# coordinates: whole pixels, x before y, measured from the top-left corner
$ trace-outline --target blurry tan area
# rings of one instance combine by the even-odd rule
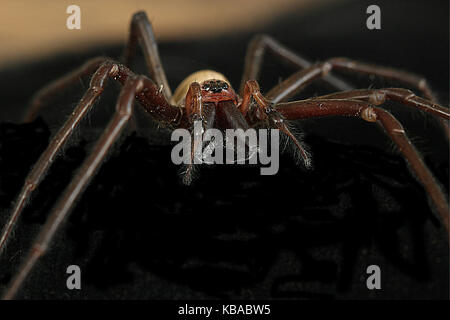
[[[271,22],[291,10],[305,10],[333,0],[172,0],[70,0],[0,0],[0,68],[18,63],[26,59],[38,59],[47,55],[67,51],[81,51],[87,47],[100,44],[125,43],[132,14],[139,10],[145,10],[155,29],[158,40],[172,40],[205,37],[214,37],[224,33],[231,33],[239,31],[250,31]],[[67,16],[66,9],[71,3],[81,7],[81,30],[67,30],[66,25]]]

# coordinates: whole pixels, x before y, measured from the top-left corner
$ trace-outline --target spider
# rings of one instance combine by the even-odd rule
[[[108,80],[113,79],[122,85],[115,113],[88,156],[59,199],[39,233],[23,263],[3,294],[3,299],[13,298],[39,258],[45,253],[58,229],[95,174],[106,155],[132,118],[135,101],[155,120],[170,129],[183,128],[192,131],[194,121],[200,121],[203,129],[250,129],[261,125],[277,129],[293,143],[305,166],[310,167],[311,158],[306,148],[293,132],[288,121],[327,116],[343,116],[359,118],[367,122],[375,123],[381,127],[398,148],[414,174],[427,192],[447,231],[449,227],[448,206],[447,198],[424,162],[421,155],[412,144],[399,121],[381,106],[385,101],[390,100],[424,111],[438,117],[445,130],[449,133],[448,121],[450,114],[449,109],[437,104],[425,79],[410,73],[390,68],[366,64],[345,58],[332,58],[320,63],[313,64],[266,35],[259,35],[253,38],[248,46],[242,79],[237,94],[224,74],[211,70],[204,70],[193,73],[180,83],[176,90],[172,93],[159,57],[157,45],[151,24],[144,11],[133,14],[130,26],[130,35],[125,49],[122,63],[103,57],[94,58],[72,72],[56,80],[36,93],[24,117],[25,122],[33,120],[47,100],[85,75],[92,75],[89,87],[73,112],[53,138],[28,175],[11,211],[9,218],[0,236],[0,251],[3,249],[17,220],[33,192],[44,178],[54,159],[102,93]],[[265,50],[300,69],[262,95],[257,80]],[[355,90],[348,84],[331,74],[332,70],[374,75],[401,82],[420,91],[425,98],[417,97],[412,91],[402,88],[366,89]],[[286,102],[311,83],[321,79],[335,87],[338,92],[305,100]],[[142,48],[151,78],[135,74],[128,67],[138,45]],[[188,185],[192,182],[193,164],[188,164],[183,174],[183,182]],[[191,152],[192,159],[198,146],[194,145]]]

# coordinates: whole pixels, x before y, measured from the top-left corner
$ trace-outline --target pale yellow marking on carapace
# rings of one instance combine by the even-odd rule
[[[218,80],[226,81],[231,88],[231,85],[227,78],[222,74],[218,72],[211,70],[200,70],[190,75],[183,80],[179,85],[175,91],[170,101],[172,105],[180,106],[184,106],[184,100],[188,91],[190,84],[197,81],[200,85],[204,81],[213,79]]]

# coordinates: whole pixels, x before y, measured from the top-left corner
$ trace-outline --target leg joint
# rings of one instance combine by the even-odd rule
[[[373,93],[370,94],[369,99],[368,98],[370,104],[376,105],[380,105],[385,102],[386,96],[386,95],[385,91],[381,90],[374,90]]]
[[[250,42],[253,45],[264,45],[269,43],[271,38],[268,35],[264,34],[258,34],[254,36],[253,36]]]
[[[377,120],[377,115],[375,109],[372,107],[367,107],[363,109],[360,115],[363,120],[370,122],[376,122]]]
[[[346,66],[346,67],[354,65],[355,63],[347,58],[343,57],[334,57],[336,58],[331,58],[326,61],[334,66]]]
[[[327,61],[323,63],[321,68],[322,70],[322,76],[326,76],[332,69],[333,67],[332,63],[331,63]]]

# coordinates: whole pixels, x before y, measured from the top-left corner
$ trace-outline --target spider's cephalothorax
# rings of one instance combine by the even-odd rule
[[[202,91],[202,100],[204,103],[211,102],[217,106],[217,103],[221,101],[232,101],[236,105],[238,101],[238,97],[237,95],[229,83],[223,80],[215,79],[210,79],[200,83]]]
[[[203,90],[210,93],[220,93],[223,91],[228,89],[229,88],[229,84],[227,82],[220,80],[215,79],[211,79],[203,82],[201,85],[202,90]]]
[[[221,73],[211,70],[200,70],[190,75],[183,80],[177,88],[171,100],[174,105],[184,106],[186,95],[191,84],[195,82],[200,84],[200,86],[202,97],[202,103],[214,103],[217,107],[217,103],[221,101],[231,101],[236,105],[238,102],[238,97],[227,78]]]
[[[70,85],[78,83],[81,76],[92,75],[90,86],[66,122],[56,134],[27,177],[0,237],[0,253],[6,243],[17,220],[34,191],[43,179],[55,157],[62,149],[102,93],[109,78],[118,81],[122,86],[114,116],[85,161],[59,199],[33,245],[32,249],[5,292],[3,298],[12,298],[40,256],[44,254],[56,231],[95,174],[110,149],[132,117],[135,100],[157,121],[162,121],[172,128],[191,128],[195,119],[201,119],[204,129],[216,127],[246,129],[255,127],[262,121],[279,130],[295,143],[306,165],[310,162],[308,154],[286,125],[287,121],[328,116],[349,116],[361,119],[368,123],[377,123],[396,145],[409,165],[414,174],[426,190],[448,233],[449,227],[449,207],[445,194],[424,162],[421,155],[410,141],[399,121],[381,106],[387,100],[396,101],[406,106],[422,110],[438,117],[448,134],[449,109],[437,104],[424,78],[410,73],[390,68],[372,65],[343,58],[331,58],[321,63],[312,64],[306,59],[286,48],[268,36],[256,36],[249,45],[238,95],[232,88],[225,76],[212,70],[204,70],[191,74],[179,85],[173,96],[160,60],[152,27],[145,13],[139,12],[133,16],[129,40],[125,51],[123,64],[103,57],[90,59],[86,64],[42,89],[35,95],[24,120],[32,121],[47,98],[51,97]],[[256,80],[262,68],[262,54],[265,50],[274,53],[299,69],[263,95]],[[394,88],[356,90],[340,79],[329,73],[334,70],[350,72],[382,77],[400,82],[420,92],[424,98],[418,96],[408,89]],[[321,79],[342,91],[304,100],[287,102],[294,95],[311,83]],[[138,43],[141,44],[152,79],[132,73],[128,66]],[[183,180],[190,182],[191,170],[185,170]]]

